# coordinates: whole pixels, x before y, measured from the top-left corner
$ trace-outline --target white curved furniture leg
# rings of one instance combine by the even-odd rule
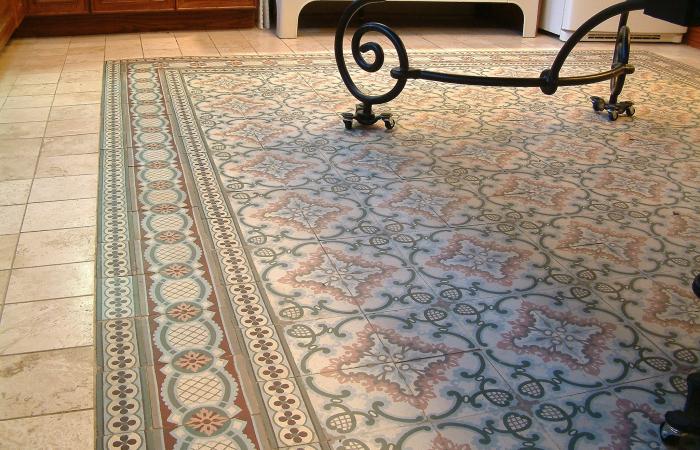
[[[279,0],[276,2],[277,12],[277,23],[276,32],[278,37],[284,39],[297,37],[298,27],[298,21],[301,10],[309,3],[314,0]]]
[[[518,5],[521,9],[523,13],[523,37],[529,38],[536,36],[539,16],[539,0],[511,0],[511,3]]]

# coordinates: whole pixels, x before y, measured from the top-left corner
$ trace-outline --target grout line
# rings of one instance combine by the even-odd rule
[[[77,298],[90,297],[96,298],[96,295],[84,294],[86,295],[77,295],[62,297],[50,298],[31,300],[22,301],[7,303],[4,306],[6,307],[12,305],[28,304],[39,303],[49,301],[57,301],[73,299]]]
[[[3,419],[0,419],[0,422],[4,422],[16,420],[28,419],[41,417],[54,416],[61,415],[74,412],[93,411],[95,410],[95,406],[91,408],[86,408],[71,410],[62,411],[58,412],[42,414],[25,416],[21,416]]]
[[[16,353],[4,355],[0,355],[0,359],[8,357],[19,356],[23,356],[37,354],[67,350],[82,348],[91,348],[95,347],[95,344],[90,344],[88,345],[82,345],[67,347],[51,349]]]

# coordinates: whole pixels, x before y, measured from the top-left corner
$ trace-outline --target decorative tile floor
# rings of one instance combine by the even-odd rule
[[[699,71],[648,53],[634,53],[637,69],[624,95],[639,102],[636,118],[611,123],[591,111],[587,96],[604,93],[605,85],[563,89],[557,96],[545,97],[535,90],[457,88],[415,81],[391,107],[398,115],[398,128],[345,131],[336,112],[352,106],[328,54],[138,60],[107,63],[105,72],[97,269],[98,439],[110,448],[290,448],[375,449],[393,445],[402,449],[497,448],[626,448],[658,445],[656,431],[664,411],[683,405],[684,376],[700,362],[700,315],[689,291],[690,278],[700,269],[698,246],[698,123]],[[554,56],[550,51],[415,53],[415,65],[469,73],[533,72]],[[592,71],[607,65],[608,52],[579,52],[568,69]],[[20,239],[28,258],[41,257],[41,250]],[[686,105],[672,122],[669,104]],[[491,111],[487,98],[500,105]]]

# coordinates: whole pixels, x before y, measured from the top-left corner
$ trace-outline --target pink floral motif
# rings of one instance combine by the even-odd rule
[[[700,333],[700,303],[694,297],[689,289],[676,286],[660,282],[654,282],[651,287],[649,295],[644,303],[644,311],[643,320],[649,322],[658,324],[665,328],[671,328],[676,327],[682,329],[691,334],[696,334]]]
[[[511,286],[516,277],[514,275],[522,268],[522,264],[526,262],[532,254],[532,252],[514,245],[501,244],[491,241],[485,241],[466,234],[456,233],[445,246],[441,248],[438,254],[427,261],[426,265],[437,269],[449,271],[458,271],[467,276],[474,276],[481,277],[491,282],[507,286]]]
[[[610,414],[615,418],[614,422],[615,428],[608,428],[605,430],[611,437],[612,442],[610,446],[601,448],[601,450],[624,450],[632,448],[634,444],[646,439],[647,433],[649,433],[657,439],[658,427],[664,420],[663,417],[648,404],[638,404],[626,399],[618,399],[616,402],[616,409]]]
[[[180,304],[168,310],[168,315],[176,320],[183,322],[191,319],[195,317],[200,312],[200,308],[197,307],[191,304]]]
[[[430,219],[435,219],[435,214],[444,215],[452,214],[453,210],[464,204],[468,201],[468,197],[451,193],[447,194],[443,190],[437,189],[431,189],[424,187],[418,187],[410,185],[406,185],[378,205],[384,208],[388,208],[394,210],[401,210],[413,216],[417,216]]]
[[[205,354],[193,351],[190,351],[185,354],[176,360],[175,364],[181,368],[189,370],[193,372],[200,370],[203,366],[207,364],[211,361],[211,357]]]
[[[300,175],[305,173],[311,166],[307,163],[303,163],[292,157],[279,155],[273,155],[261,151],[258,155],[242,163],[237,165],[238,171],[247,173],[256,178],[263,178],[272,181],[286,183],[290,182]]]
[[[346,303],[357,305],[363,305],[372,295],[372,290],[391,277],[399,269],[381,263],[377,261],[369,261],[356,256],[354,257],[338,251],[329,250],[327,255],[333,259],[338,272],[327,262],[326,254],[322,249],[318,249],[304,260],[296,269],[288,271],[279,281],[298,288],[309,289],[316,294],[326,294]],[[347,289],[343,289],[340,279],[342,279]]]
[[[435,344],[424,341],[418,336],[408,337],[401,335],[394,330],[381,328],[375,330],[368,324],[356,334],[354,342],[343,347],[344,352],[341,356],[329,359],[327,366],[319,372],[324,375],[335,378],[340,384],[352,383],[361,385],[368,393],[377,391],[386,393],[396,402],[405,402],[417,408],[424,409],[430,401],[438,396],[433,388],[440,382],[447,381],[446,372],[450,369],[458,366],[459,355],[457,349],[449,347],[443,343]],[[382,345],[377,339],[377,335],[384,342],[391,346],[402,348],[404,353],[410,350],[425,355],[425,357],[440,356],[429,360],[424,367],[414,369],[413,392],[408,391],[400,384],[390,378],[364,372],[362,368],[362,361],[376,364],[375,357],[383,352],[377,348]]]
[[[211,410],[204,408],[202,408],[187,421],[187,425],[201,433],[210,436],[217,432],[226,421],[226,417],[222,416]]]
[[[590,255],[597,259],[605,259],[615,263],[631,265],[635,267],[639,266],[641,253],[646,241],[646,237],[638,234],[616,232],[606,227],[597,226],[584,222],[574,220],[569,224],[566,232],[560,241],[559,246],[566,247],[568,251],[575,253],[581,253]]]
[[[668,219],[668,234],[670,237],[679,238],[685,240],[696,241],[696,242],[700,240],[700,216],[693,214],[688,215],[674,215]]]
[[[567,187],[561,184],[548,183],[543,181],[516,175],[512,175],[502,183],[494,193],[495,196],[508,196],[522,202],[532,204],[542,208],[564,208],[566,204],[566,200],[571,196],[575,189],[571,187]]]
[[[609,349],[608,340],[614,337],[615,324],[601,322],[594,318],[584,318],[572,313],[557,312],[545,306],[538,305],[524,300],[518,311],[518,317],[509,323],[512,327],[510,331],[502,334],[502,339],[496,346],[501,349],[513,351],[520,355],[533,354],[542,358],[544,362],[557,361],[564,363],[572,370],[579,370],[591,375],[598,375],[603,362],[601,355]]]
[[[593,187],[607,190],[620,192],[620,193],[634,197],[641,197],[648,201],[658,202],[663,200],[662,196],[667,186],[661,182],[653,178],[635,175],[631,173],[620,170],[607,169],[599,178]]]
[[[431,441],[430,447],[426,450],[472,450],[472,448],[469,444],[463,443],[456,443],[440,434]]]
[[[563,139],[558,136],[549,136],[526,148],[530,150],[539,157],[546,158],[555,158],[559,160],[567,159],[592,164],[599,162],[600,154],[604,151],[599,146],[583,141],[577,141],[575,146],[571,145],[570,141]]]
[[[401,152],[393,152],[391,148],[379,146],[366,146],[356,150],[357,152],[353,151],[352,156],[342,162],[346,165],[355,167],[361,167],[372,170],[379,169],[388,172],[397,172],[407,163],[411,163],[412,158],[402,155]]]
[[[298,192],[287,192],[277,201],[268,203],[264,209],[254,212],[251,216],[255,218],[266,220],[284,226],[291,226],[299,231],[307,230],[310,226],[313,230],[318,230],[332,223],[336,222],[339,217],[352,211],[351,209],[338,203],[331,203],[319,198],[312,198],[306,194]]]

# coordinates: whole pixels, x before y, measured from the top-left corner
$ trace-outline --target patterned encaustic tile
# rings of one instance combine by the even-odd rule
[[[100,227],[98,265],[98,439],[106,448],[409,450],[500,448],[565,449],[661,447],[657,432],[665,410],[681,408],[687,388],[684,377],[700,365],[700,308],[688,285],[700,268],[700,113],[694,106],[700,98],[700,72],[642,51],[632,55],[637,68],[623,96],[638,102],[637,116],[612,123],[591,111],[588,96],[603,94],[606,86],[569,87],[548,98],[531,89],[461,87],[416,80],[391,106],[399,124],[390,132],[377,126],[345,130],[338,113],[354,106],[330,54],[128,60],[106,63],[101,151]],[[539,72],[552,52],[481,51],[415,54],[413,64],[451,72],[508,76]],[[591,71],[608,65],[607,51],[576,52],[567,70]],[[364,84],[378,90],[391,80],[377,76]]]

